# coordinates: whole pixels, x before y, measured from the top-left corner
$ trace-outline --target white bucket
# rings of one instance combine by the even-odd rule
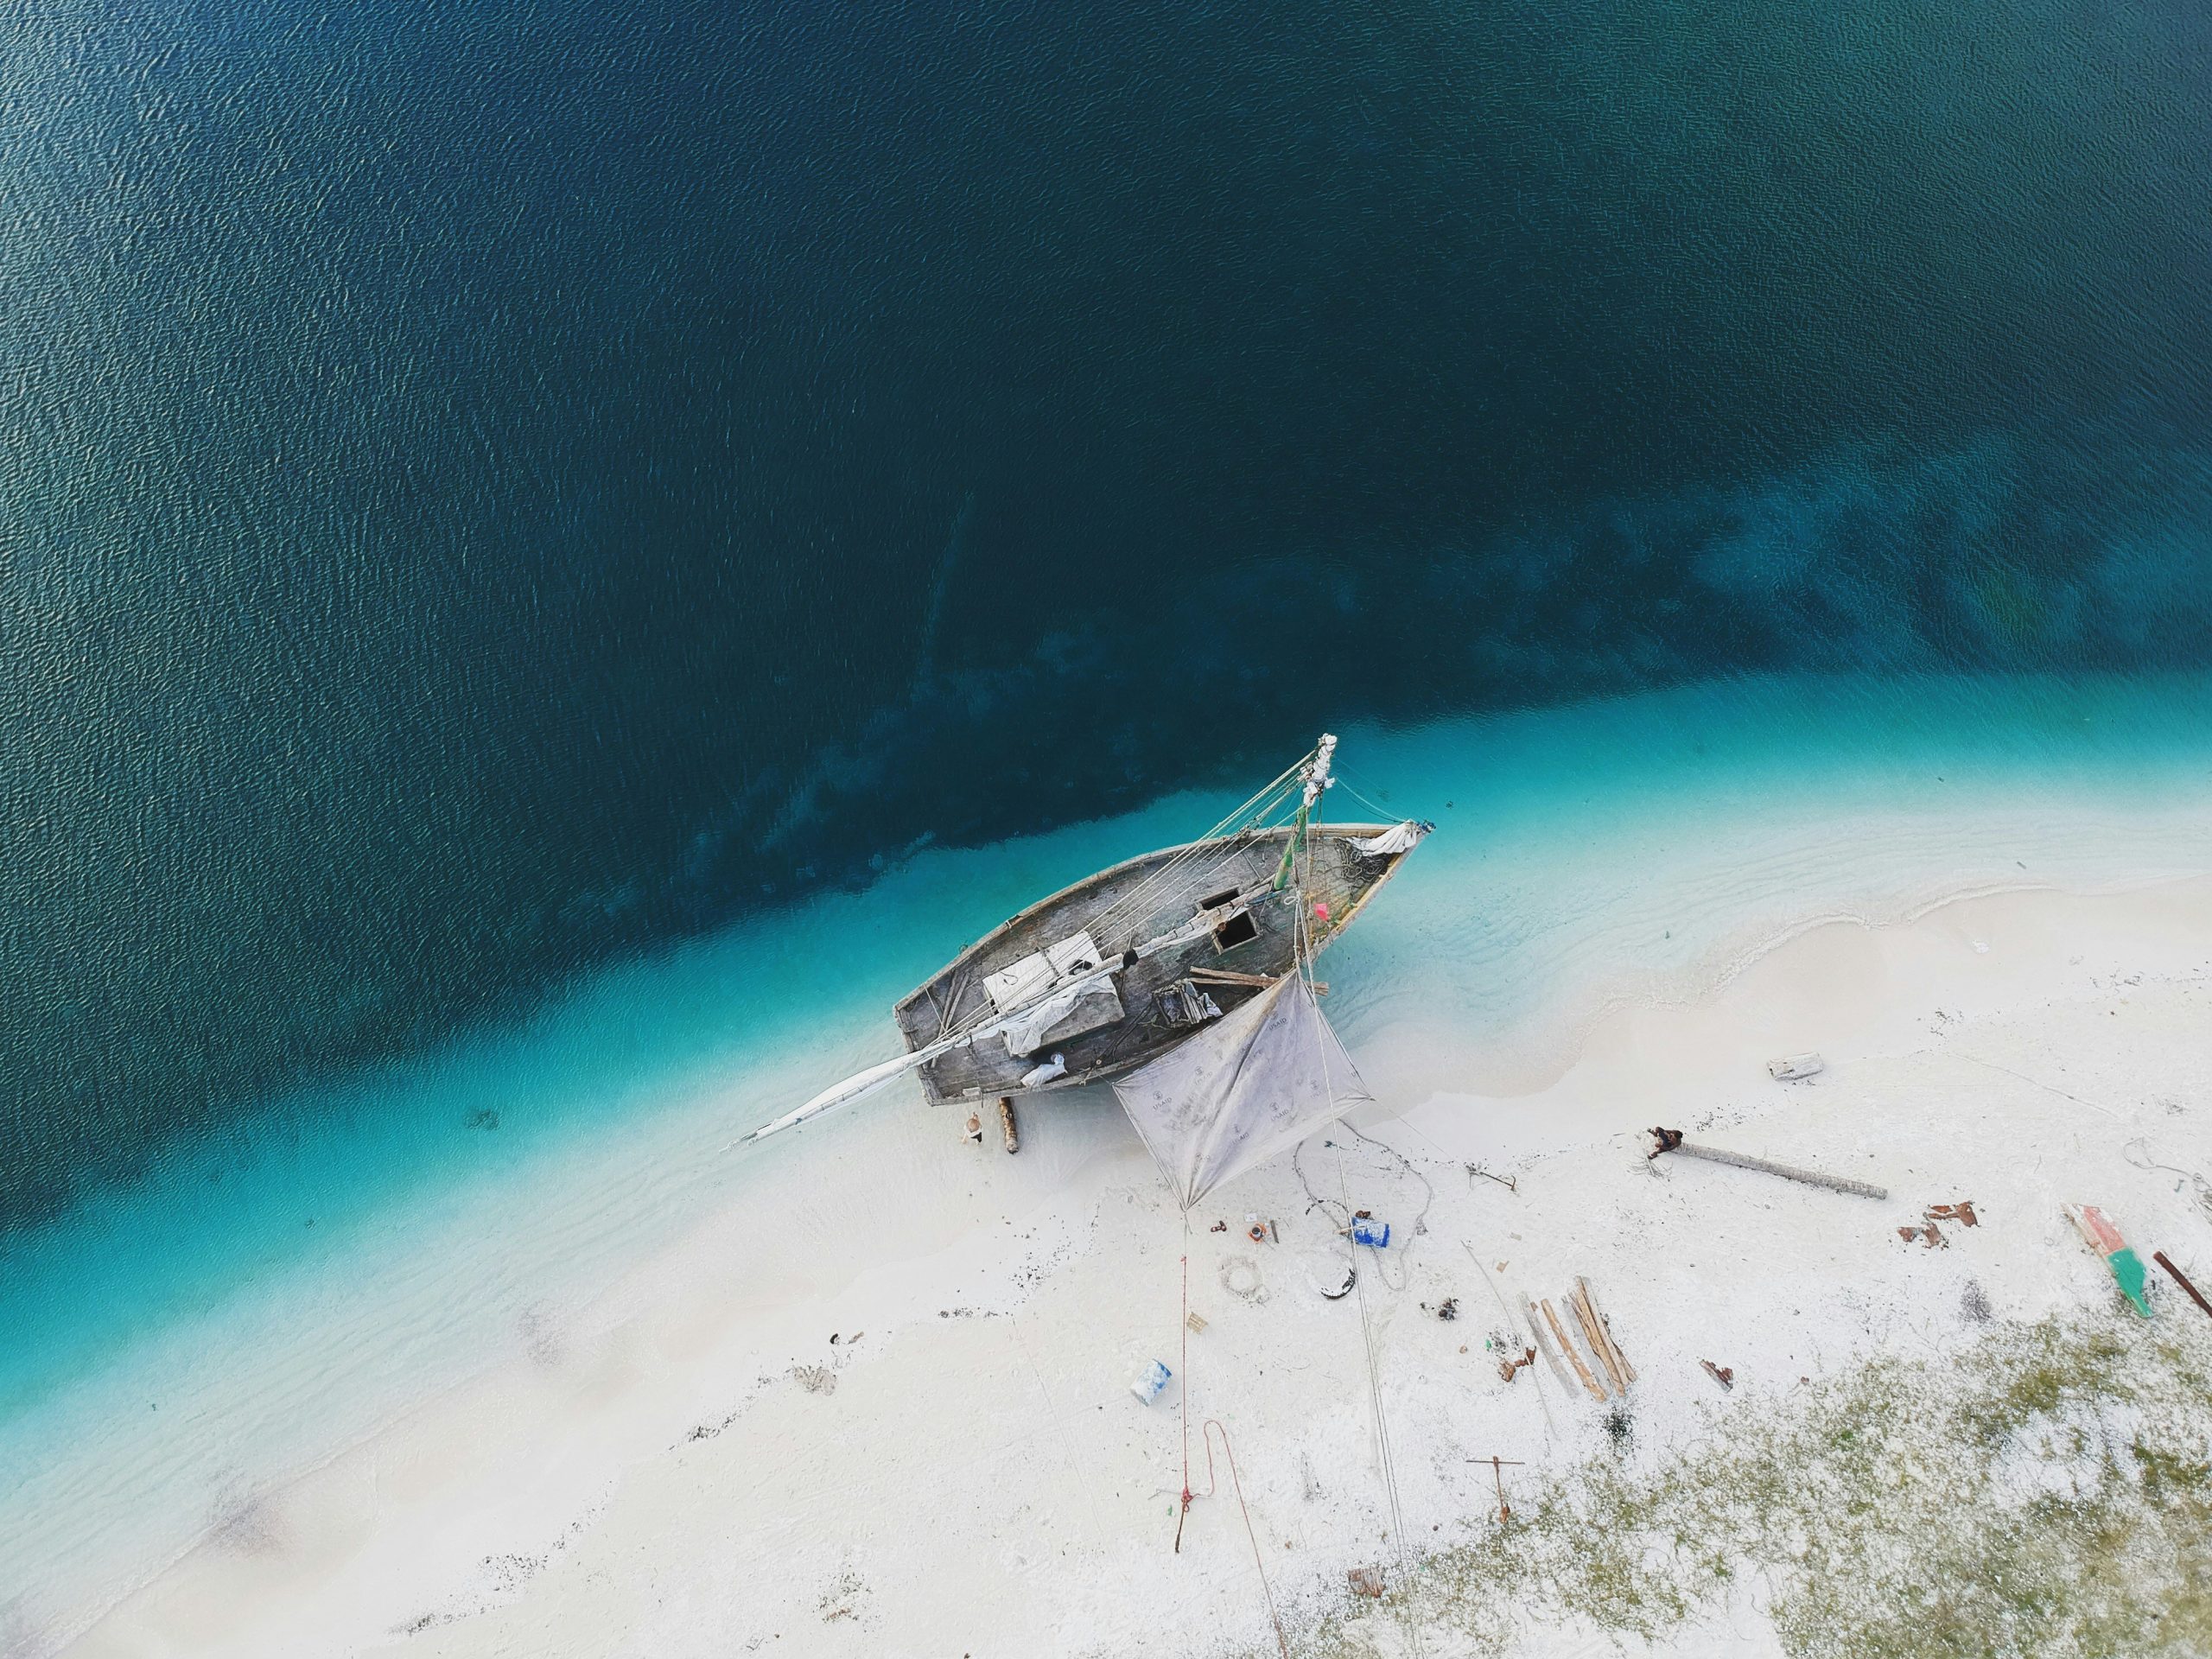
[[[1173,1375],[1168,1367],[1154,1359],[1147,1363],[1130,1386],[1131,1391],[1140,1402],[1148,1405],[1157,1399],[1165,1389]]]

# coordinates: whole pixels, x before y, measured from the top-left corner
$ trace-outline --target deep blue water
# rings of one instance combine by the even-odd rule
[[[1269,774],[1323,723],[1407,721],[1768,670],[2167,670],[2212,664],[2212,22],[2193,3],[1504,0],[1475,5],[990,3],[7,7],[0,24],[0,1225],[37,1224],[104,1186],[293,1136],[336,1096],[308,1086],[524,1014],[579,971],[868,874],[925,842],[974,844],[1136,804],[1179,784]]]

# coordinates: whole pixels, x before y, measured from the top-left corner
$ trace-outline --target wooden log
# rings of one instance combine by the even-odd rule
[[[2153,1260],[2164,1269],[2208,1316],[2212,1316],[2212,1304],[2168,1257],[2164,1251],[2154,1252]]]
[[[1541,1318],[1529,1299],[1524,1296],[1520,1299],[1522,1313],[1533,1334],[1537,1346],[1563,1395],[1571,1397],[1571,1386],[1566,1369],[1554,1350]]]
[[[1628,1382],[1614,1362],[1600,1333],[1595,1316],[1589,1311],[1578,1293],[1570,1293],[1567,1298],[1571,1310],[1593,1356],[1610,1380],[1615,1392],[1624,1398]]]
[[[1548,1298],[1540,1305],[1560,1347],[1584,1385],[1594,1399],[1603,1403],[1610,1397],[1595,1379],[1569,1340]]]
[[[1629,1382],[1633,1382],[1638,1375],[1619,1348],[1611,1331],[1609,1323],[1597,1306],[1585,1279],[1578,1275],[1575,1282],[1585,1305],[1588,1309],[1612,1359]]]
[[[1789,1166],[1688,1141],[1677,1131],[1654,1131],[1659,1142],[1652,1156],[1668,1153],[1758,1172],[1845,1193],[1878,1199],[1887,1199],[1887,1190],[1873,1185]]]
[[[998,1102],[1006,1150],[1009,1154],[1017,1153],[1019,1148],[1013,1100],[1003,1096]]]
[[[1264,988],[1277,983],[1277,978],[1266,976],[1204,967],[1190,969],[1186,976],[1197,982],[1207,982]],[[1326,982],[1316,982],[1312,988],[1317,995],[1326,995],[1329,988]]]

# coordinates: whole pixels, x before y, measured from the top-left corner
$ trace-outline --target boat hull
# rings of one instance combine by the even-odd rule
[[[932,1103],[1027,1095],[1110,1079],[1162,1053],[1191,1034],[1192,1026],[1177,1023],[1176,985],[1197,985],[1226,1014],[1293,967],[1301,918],[1316,952],[1337,938],[1407,855],[1366,854],[1360,845],[1391,828],[1380,823],[1313,826],[1299,857],[1298,880],[1278,893],[1268,890],[1292,831],[1281,827],[1163,849],[1099,873],[1030,906],[969,948],[897,1005],[896,1015],[908,1052],[990,1020],[997,1011],[986,981],[1082,933],[1091,934],[1102,963],[1123,958],[1113,979],[1122,1017],[1100,1028],[1048,1042],[1033,1055],[1016,1055],[1000,1035],[985,1036],[930,1061],[918,1069],[925,1096]],[[1131,962],[1123,954],[1147,940],[1194,929],[1193,938]],[[1065,1072],[1033,1086],[1022,1080],[1058,1053]]]

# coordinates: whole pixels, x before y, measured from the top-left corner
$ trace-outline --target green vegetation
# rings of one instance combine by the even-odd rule
[[[1300,1654],[1356,1656],[1400,1651],[1406,1624],[1418,1621],[1428,1654],[1500,1654],[1543,1623],[1590,1624],[1624,1637],[1661,1638],[1751,1584],[1785,1649],[1800,1659],[1968,1659],[2212,1654],[2212,1327],[2099,1313],[1990,1331],[1950,1360],[1885,1358],[1776,1400],[1726,1402],[1716,1427],[1687,1451],[1649,1470],[1605,1457],[1567,1473],[1505,1526],[1434,1554],[1380,1601],[1355,1601],[1293,1643]]]

